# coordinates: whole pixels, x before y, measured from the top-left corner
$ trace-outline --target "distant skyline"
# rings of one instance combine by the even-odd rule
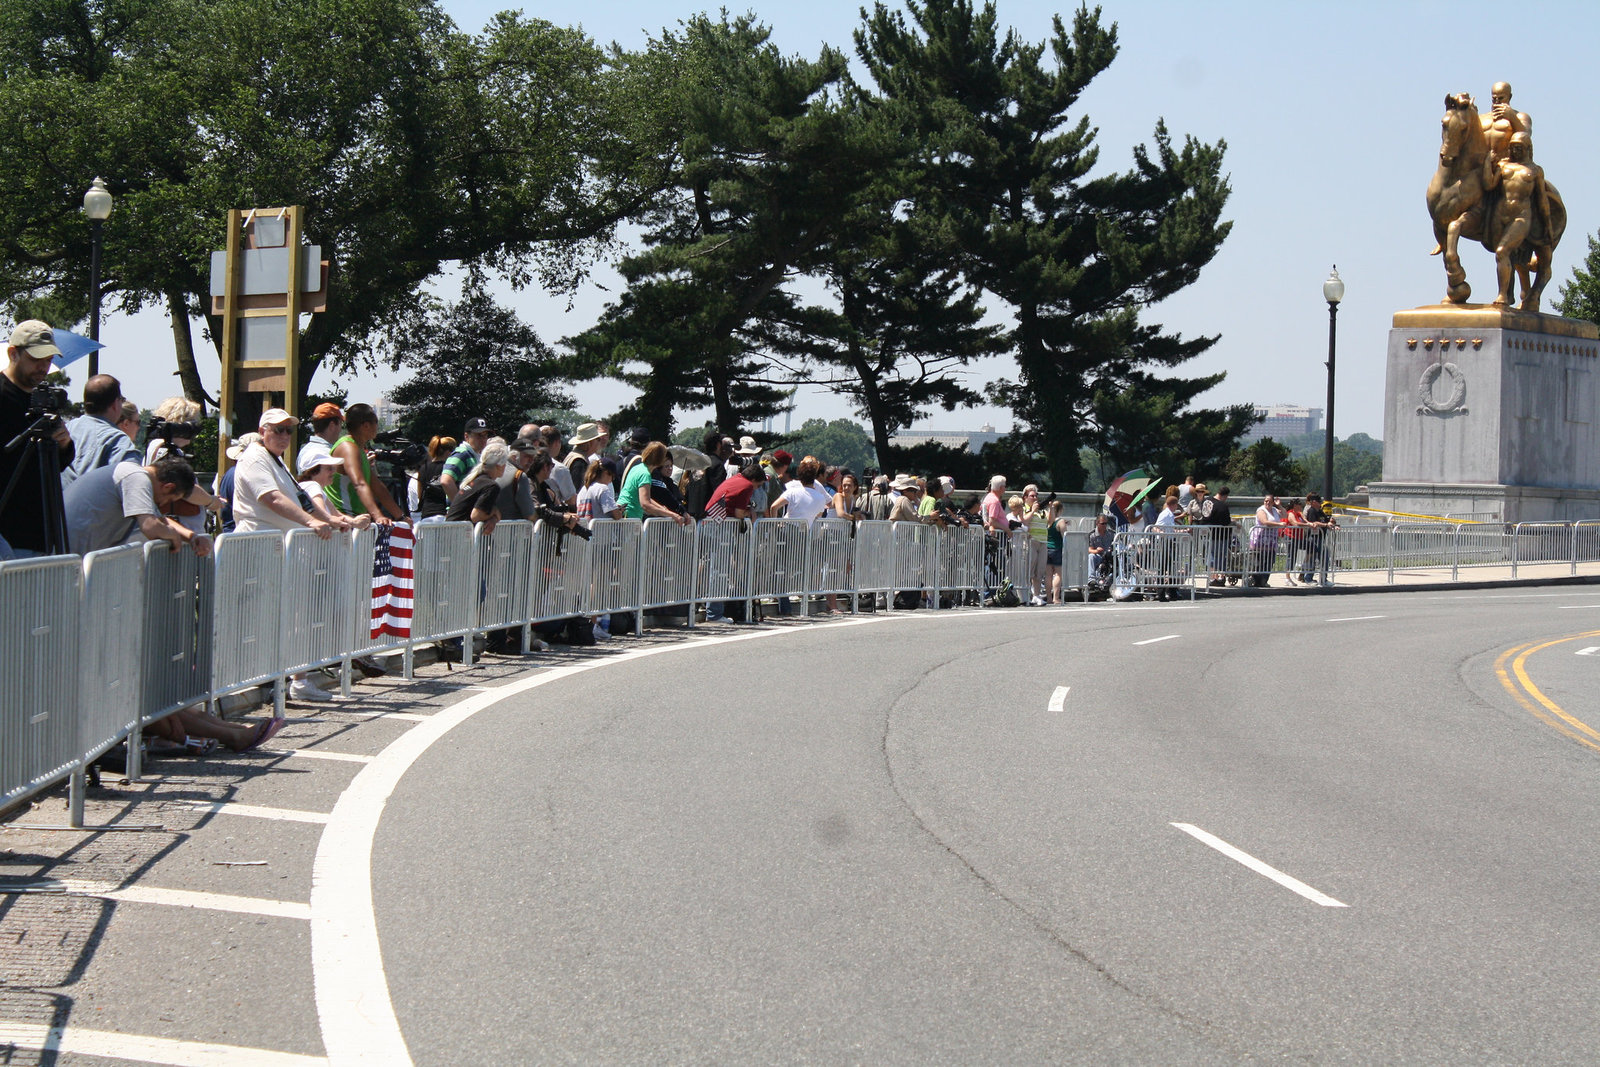
[[[1548,311],[1600,224],[1600,194],[1587,179],[1600,171],[1588,82],[1600,8],[1556,3],[1515,10],[1482,2],[1371,3],[1355,0],[1336,7],[1239,2],[1204,4],[1144,0],[1103,4],[1102,18],[1118,23],[1121,55],[1084,95],[1076,111],[1098,126],[1102,170],[1127,170],[1133,144],[1148,142],[1159,117],[1176,138],[1225,139],[1233,192],[1225,217],[1235,222],[1230,237],[1195,285],[1144,313],[1187,337],[1221,335],[1213,350],[1177,370],[1186,377],[1226,370],[1228,378],[1196,403],[1324,406],[1328,313],[1320,285],[1335,263],[1348,288],[1339,314],[1336,434],[1383,436],[1383,357],[1393,311],[1441,301],[1445,284],[1422,197],[1436,160],[1444,95],[1467,90],[1485,110],[1491,84],[1506,79],[1515,89],[1514,104],[1533,118],[1537,160],[1565,197],[1570,219],[1545,304]],[[103,367],[123,379],[126,393],[148,407],[177,390],[166,316],[148,312],[132,321],[114,315],[105,322]],[[769,25],[781,50],[814,57],[824,41],[853,55],[851,33],[859,24],[859,3],[815,0],[800,9],[769,4],[730,5],[730,12],[752,10]],[[620,291],[618,279],[602,272],[571,300],[528,291],[512,295],[513,305],[549,343],[584,330]],[[630,48],[710,5],[624,2],[581,7],[582,27],[597,40]],[[1053,11],[1069,18],[1075,8],[1032,0],[999,0],[999,20],[1033,43],[1047,38]],[[954,412],[934,411],[918,427],[1012,426],[1008,410],[982,407]],[[462,30],[477,33],[506,2],[446,0],[441,5]],[[577,387],[580,408],[603,415],[632,397],[621,383],[599,382]],[[1475,300],[1493,297],[1493,258],[1479,246],[1462,252]],[[794,419],[856,417],[837,396],[801,393]],[[371,399],[400,379],[386,374],[339,378],[354,398]],[[1015,373],[1012,360],[987,360],[971,374],[975,385]],[[525,4],[525,14],[571,25],[571,5]],[[1521,41],[1510,24],[1531,13],[1533,45],[1495,49],[1494,41]],[[203,378],[215,389],[217,364],[203,354]],[[679,422],[694,425],[699,413],[684,412]],[[313,388],[331,382],[322,371]]]

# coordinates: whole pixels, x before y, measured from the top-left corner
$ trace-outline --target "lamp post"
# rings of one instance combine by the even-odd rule
[[[102,178],[96,177],[83,199],[83,211],[90,221],[91,236],[90,285],[90,311],[89,334],[91,340],[99,341],[99,334],[101,297],[100,290],[100,272],[103,226],[112,211],[113,199]],[[98,348],[89,353],[88,375],[92,377],[98,373]]]
[[[1336,322],[1338,307],[1344,294],[1345,287],[1335,266],[1323,285],[1323,294],[1328,304],[1329,314],[1326,415],[1323,492],[1325,503],[1331,503],[1333,498],[1335,374],[1336,340]]]

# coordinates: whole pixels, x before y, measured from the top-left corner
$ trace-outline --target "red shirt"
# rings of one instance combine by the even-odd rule
[[[708,519],[723,519],[731,517],[737,510],[746,510],[750,508],[756,484],[740,473],[727,478],[716,488],[707,504],[706,515]]]

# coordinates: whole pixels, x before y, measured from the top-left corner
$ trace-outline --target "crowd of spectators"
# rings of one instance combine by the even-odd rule
[[[984,529],[989,563],[1014,532],[1025,532],[1023,550],[1011,547],[1011,577],[1022,604],[1041,605],[1061,602],[1063,537],[1070,525],[1056,499],[1044,500],[1035,484],[1009,495],[1005,476],[991,478],[987,492],[960,504],[951,478],[850,470],[778,449],[763,451],[754,438],[707,431],[699,449],[672,446],[635,426],[613,445],[610,426],[590,421],[572,429],[529,423],[498,437],[483,417],[466,419],[458,437],[433,436],[417,469],[384,477],[372,455],[380,419],[369,404],[317,404],[306,424],[280,407],[270,408],[226,449],[229,464],[213,487],[200,483],[189,450],[199,430],[200,406],[180,396],[161,402],[146,428],[112,375],[94,375],[83,385],[83,414],[69,421],[50,417],[32,399],[59,354],[49,325],[35,320],[19,324],[10,336],[0,390],[0,442],[31,433],[32,449],[0,453],[0,487],[10,495],[0,514],[0,559],[41,555],[62,545],[79,554],[119,545],[158,540],[201,557],[211,553],[211,531],[308,530],[324,540],[342,530],[466,520],[492,530],[502,519],[532,519],[583,537],[596,520],[664,518],[677,523],[779,517],[811,523],[819,519],[878,520]],[[1269,493],[1258,510],[1241,554],[1226,487],[1214,495],[1192,478],[1137,507],[1110,506],[1097,520],[1088,544],[1091,577],[1102,581],[1110,575],[1118,531],[1209,526],[1203,553],[1214,583],[1242,573],[1249,584],[1265,585],[1282,538],[1292,544],[1286,581],[1312,582],[1331,518],[1316,495],[1284,504]],[[173,722],[187,725],[178,745],[199,737],[238,748],[262,740],[191,712]],[[307,701],[332,699],[309,677],[294,678],[290,695]],[[563,632],[574,643],[593,643],[587,619]]]

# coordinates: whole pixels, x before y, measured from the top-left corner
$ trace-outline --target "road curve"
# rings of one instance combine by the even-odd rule
[[[1600,1042],[1594,979],[1599,754],[1532,717],[1496,676],[1506,649],[1596,629],[1600,594],[1428,594],[910,615],[636,657],[490,701],[417,753],[392,787],[372,841],[372,902],[394,1016],[416,1063],[709,1061],[1038,1062],[1308,1060],[1587,1060]],[[1576,692],[1600,655],[1541,666],[1554,692]]]

